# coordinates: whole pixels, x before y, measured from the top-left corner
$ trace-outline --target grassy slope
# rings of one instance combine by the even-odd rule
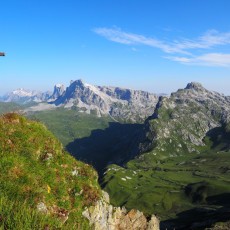
[[[52,229],[62,226],[62,229],[88,229],[88,222],[83,218],[81,214],[85,206],[93,204],[100,197],[100,190],[97,183],[97,175],[92,167],[76,160],[68,154],[64,152],[60,143],[43,125],[34,121],[30,121],[16,114],[8,114],[0,117],[0,192],[0,229],[43,229],[46,225]],[[63,226],[60,218],[61,209],[69,213],[69,218]],[[39,213],[36,206],[40,203],[44,203],[48,210],[48,214]],[[77,175],[72,174],[75,171]]]

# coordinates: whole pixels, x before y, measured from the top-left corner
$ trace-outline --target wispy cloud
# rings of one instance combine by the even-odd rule
[[[219,53],[217,52],[207,53],[202,54],[198,56],[194,54],[198,50],[203,52],[207,50],[213,49],[218,46],[230,45],[230,32],[222,33],[215,30],[210,30],[205,33],[197,38],[193,39],[181,38],[170,42],[162,40],[155,38],[147,37],[143,35],[126,32],[118,28],[97,28],[92,30],[99,35],[102,36],[111,41],[127,45],[143,45],[151,47],[160,49],[165,53],[176,54],[180,56],[173,56],[166,58],[180,63],[187,64],[199,65],[214,66],[230,66],[230,54]]]
[[[230,54],[216,53],[209,53],[207,54],[206,54],[194,57],[180,57],[176,56],[166,57],[168,59],[178,62],[182,64],[193,65],[212,66],[226,67],[230,67]]]
[[[197,39],[192,40],[187,39],[183,39],[180,41],[176,41],[175,44],[177,47],[183,50],[192,49],[207,49],[211,48],[215,46],[221,45],[225,45],[230,44],[230,32],[225,33],[221,33],[215,30],[210,30],[205,33],[205,34],[201,36]]]
[[[130,45],[144,45],[156,48],[158,48],[167,53],[188,53],[179,48],[179,47],[168,44],[166,42],[153,38],[146,37],[142,35],[131,33],[129,33],[125,32],[118,28],[113,29],[109,28],[97,28],[93,30],[95,31],[94,32],[102,36],[111,41],[123,44]]]

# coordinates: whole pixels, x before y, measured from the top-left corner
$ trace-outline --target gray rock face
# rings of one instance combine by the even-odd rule
[[[230,122],[230,103],[229,99],[230,98],[216,92],[208,91],[207,89],[203,88],[201,84],[192,82],[188,84],[185,89],[181,89],[174,93],[168,98],[162,96],[159,100],[154,113],[145,123],[145,129],[140,138],[140,143],[137,151],[142,152],[152,151],[154,155],[161,154],[165,154],[171,157],[177,156],[186,152],[199,152],[198,148],[204,145],[203,139],[207,133],[214,128],[219,127]]]
[[[111,116],[116,119],[121,119],[134,121],[142,121],[152,114],[155,108],[155,106],[158,100],[158,96],[157,95],[142,91],[126,89],[115,87],[107,87],[95,86],[85,83],[81,80],[77,80],[72,82],[66,90],[54,103],[58,106],[62,105],[66,107],[72,107],[74,106],[83,111],[89,113],[93,111],[100,116],[106,114]]]
[[[106,199],[103,199],[97,202],[96,205],[86,209],[83,214],[90,222],[92,229],[97,230],[159,230],[159,219],[153,214],[151,218],[148,222],[143,213],[137,210],[132,209],[129,213],[124,207],[120,208],[121,207],[114,207],[109,204],[108,194],[104,192],[104,197],[106,194]]]
[[[54,87],[54,89],[53,94],[49,97],[49,101],[52,101],[57,99],[61,96],[62,96],[65,91],[65,86],[62,84],[56,84]]]

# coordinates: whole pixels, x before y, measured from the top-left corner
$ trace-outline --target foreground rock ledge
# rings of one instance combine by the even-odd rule
[[[105,192],[102,200],[97,201],[96,205],[88,208],[83,212],[83,216],[87,218],[91,225],[94,230],[160,230],[159,223],[159,219],[154,215],[152,215],[150,220],[148,221],[142,212],[133,209],[128,212],[123,206],[122,208],[118,207],[114,207],[109,204],[109,195]]]

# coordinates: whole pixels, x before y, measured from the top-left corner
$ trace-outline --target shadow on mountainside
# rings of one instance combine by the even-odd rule
[[[135,148],[137,144],[137,140],[142,129],[144,125],[140,124],[123,124],[115,122],[110,122],[109,127],[104,130],[98,129],[92,131],[90,136],[74,140],[66,146],[67,151],[71,153],[75,157],[80,160],[93,165],[98,172],[101,177],[104,170],[107,165],[114,163],[120,165],[122,165],[131,159],[135,157]]]
[[[211,148],[216,150],[219,151],[225,151],[230,149],[230,141],[229,143],[230,137],[230,131],[228,126],[230,126],[229,124],[226,124],[219,127],[214,128],[207,132],[206,136],[211,140],[212,144]]]
[[[230,220],[230,193],[224,193],[217,195],[208,197],[206,201],[206,205],[202,205],[199,207],[188,210],[177,214],[177,218],[164,221],[161,222],[161,229],[169,229],[186,230],[190,229],[199,230],[207,228],[218,222],[225,222]]]

